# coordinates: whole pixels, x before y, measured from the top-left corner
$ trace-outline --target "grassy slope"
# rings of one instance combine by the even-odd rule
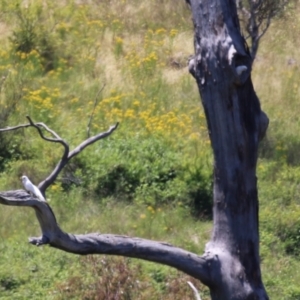
[[[164,240],[196,252],[201,253],[209,236],[211,223],[192,220],[186,207],[187,195],[185,182],[203,170],[209,174],[211,170],[211,155],[197,89],[185,66],[187,58],[193,51],[190,14],[182,1],[106,1],[90,1],[88,5],[47,1],[37,1],[27,7],[15,5],[17,1],[1,1],[1,35],[0,58],[1,91],[0,103],[2,111],[7,111],[15,101],[16,105],[7,120],[2,116],[3,126],[25,122],[24,115],[29,114],[37,121],[43,120],[74,146],[86,137],[86,128],[98,91],[106,83],[96,107],[91,129],[92,133],[103,130],[116,121],[122,122],[120,128],[112,137],[86,150],[74,164],[85,166],[76,170],[76,175],[83,179],[83,185],[64,192],[59,181],[47,194],[62,227],[69,232],[87,232],[96,231],[117,233]],[[287,14],[286,20],[276,20],[263,40],[253,72],[254,83],[264,109],[270,117],[271,121],[267,139],[262,146],[258,169],[261,205],[261,247],[263,276],[271,299],[300,299],[298,245],[300,224],[299,197],[299,160],[296,149],[299,144],[299,119],[297,110],[299,61],[297,33],[300,28],[299,7]],[[11,208],[0,207],[1,228],[0,285],[0,299],[108,299],[118,292],[121,299],[193,299],[192,293],[186,283],[187,277],[168,268],[148,263],[119,258],[97,257],[82,258],[47,248],[35,248],[26,244],[26,236],[39,234],[33,212]],[[53,166],[61,153],[59,148],[41,141],[32,129],[12,136],[12,142],[6,141],[12,157],[0,174],[0,188],[4,190],[19,187],[18,177],[25,171],[35,182],[41,179]],[[120,193],[115,197],[109,196],[100,204],[94,192],[99,181],[116,163],[126,167],[131,179],[136,169],[146,188],[139,186],[130,202],[122,201],[124,195]],[[163,191],[154,179],[158,171],[175,168],[181,175]],[[13,51],[18,47],[23,46],[27,32],[34,34],[28,54]],[[208,299],[206,289],[195,281],[204,299]],[[297,60],[295,64],[287,65],[290,58]],[[10,41],[14,31],[14,44]]]

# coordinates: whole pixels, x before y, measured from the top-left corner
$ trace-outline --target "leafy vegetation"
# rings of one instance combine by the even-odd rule
[[[25,115],[30,115],[34,121],[43,121],[74,147],[88,137],[87,126],[92,115],[90,134],[96,134],[118,121],[121,125],[113,135],[88,148],[71,162],[59,179],[48,191],[47,196],[63,229],[74,233],[98,231],[164,240],[200,254],[209,238],[211,226],[212,172],[212,156],[205,121],[196,86],[186,67],[188,57],[193,51],[193,32],[190,13],[184,1],[137,1],[133,0],[111,1],[39,1],[0,0],[0,107],[0,127],[26,123]],[[264,109],[271,119],[268,135],[261,146],[258,168],[260,207],[262,269],[265,283],[271,299],[299,299],[300,194],[299,123],[297,100],[300,94],[299,79],[299,5],[294,4],[281,19],[275,20],[263,40],[253,71],[253,80]],[[1,226],[0,299],[193,299],[193,293],[185,282],[192,279],[176,271],[163,266],[137,260],[103,256],[79,257],[46,247],[36,248],[26,244],[26,237],[39,234],[34,214],[26,210],[1,206],[0,211]],[[35,183],[44,178],[60,158],[63,149],[41,140],[33,128],[1,134],[0,157],[0,190],[20,188],[19,176],[26,173]],[[208,290],[198,282],[193,281],[201,293],[202,299],[208,299]]]

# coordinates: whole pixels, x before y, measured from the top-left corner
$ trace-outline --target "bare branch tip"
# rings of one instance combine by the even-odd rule
[[[31,125],[33,125],[33,122],[30,116],[28,115],[26,115],[26,117]]]

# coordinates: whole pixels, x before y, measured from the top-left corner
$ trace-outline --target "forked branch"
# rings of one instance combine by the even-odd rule
[[[291,0],[236,0],[238,9],[239,9],[242,23],[244,25],[244,29],[248,35],[245,39],[250,38],[251,42],[250,51],[253,61],[257,53],[261,37],[265,34],[270,25],[273,18],[281,13],[290,1]]]
[[[69,234],[62,231],[58,225],[53,211],[47,202],[42,202],[34,198],[23,190],[0,192],[0,204],[15,206],[23,206],[32,207],[35,211],[42,233],[42,237],[33,237],[29,239],[30,243],[37,246],[49,244],[52,247],[76,254],[103,254],[118,255],[142,259],[167,265],[182,271],[206,283],[210,281],[209,271],[210,259],[207,257],[202,257],[167,243],[138,238],[134,238],[126,236],[107,234],[93,233],[82,235]],[[28,115],[29,123],[12,127],[8,127],[0,130],[2,132],[16,130],[22,128],[32,127],[36,128],[41,138],[48,141],[62,144],[64,148],[64,152],[61,159],[57,164],[55,168],[47,178],[38,185],[43,194],[47,188],[53,183],[57,176],[70,159],[78,154],[88,146],[99,140],[108,136],[118,127],[118,123],[108,129],[108,131],[101,133],[89,138],[70,151],[69,146],[57,133],[49,128],[43,123],[34,123]],[[42,130],[43,129],[50,133],[53,137],[50,138],[45,136]]]
[[[33,127],[36,128],[41,138],[47,141],[56,143],[60,143],[64,147],[64,151],[62,157],[54,169],[46,179],[41,182],[38,186],[43,195],[45,193],[46,189],[54,182],[59,174],[69,161],[72,158],[78,154],[88,146],[99,140],[104,138],[108,136],[117,128],[119,123],[117,123],[109,128],[106,132],[103,132],[89,138],[84,141],[76,147],[70,152],[69,146],[67,142],[61,138],[58,134],[43,123],[39,122],[35,124],[30,117],[26,116],[30,124],[25,124],[19,125],[12,127],[7,127],[0,130],[0,132],[11,131],[23,128]],[[43,132],[42,128],[51,134],[53,138],[46,137]]]
[[[209,273],[209,259],[197,255],[193,253],[171,245],[167,243],[138,238],[134,238],[126,236],[107,234],[93,233],[82,235],[69,234],[62,231],[58,225],[54,214],[48,203],[39,201],[33,198],[23,190],[0,192],[0,204],[15,206],[26,206],[34,209],[42,231],[42,236],[37,238],[30,238],[29,242],[37,246],[47,244],[55,248],[72,253],[81,255],[92,254],[102,254],[117,255],[142,259],[167,265],[182,271],[200,280],[204,283],[210,282]]]
[[[103,132],[91,137],[84,141],[76,147],[70,152],[68,151],[67,155],[64,154],[62,158],[58,163],[50,175],[43,181],[39,184],[39,188],[42,192],[44,191],[54,182],[58,175],[65,166],[69,161],[72,158],[78,154],[82,151],[88,146],[94,143],[99,140],[104,138],[108,136],[118,127],[119,123],[114,124],[116,125],[110,126],[110,128],[105,132]]]

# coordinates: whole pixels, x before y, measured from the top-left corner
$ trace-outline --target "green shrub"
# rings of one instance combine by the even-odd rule
[[[133,137],[127,137],[126,143],[115,136],[101,142],[96,146],[97,150],[88,149],[77,157],[66,167],[64,178],[74,178],[68,184],[65,180],[62,186],[65,190],[69,189],[68,185],[77,182],[84,190],[86,195],[90,195],[97,201],[107,198],[112,198],[124,201],[130,201],[142,205],[150,205],[154,207],[170,204],[181,205],[189,207],[192,213],[198,217],[211,217],[212,195],[212,181],[211,170],[203,163],[198,166],[192,164],[195,162],[189,162],[180,151],[174,151],[169,148],[166,141],[158,137],[154,137],[137,140]],[[89,151],[93,152],[92,156]]]
[[[19,279],[14,278],[11,276],[0,275],[0,286],[2,290],[6,290],[6,291],[10,290],[14,290],[19,288],[23,283],[22,280],[17,280]]]
[[[268,207],[263,208],[261,212],[261,229],[263,232],[261,242],[263,243],[263,247],[267,246],[269,251],[272,250],[276,253],[279,253],[283,250],[287,254],[299,257],[300,253],[300,210],[298,206],[299,205],[291,204],[285,207],[281,206],[276,206],[276,203],[274,203]]]
[[[135,190],[140,184],[140,179],[137,173],[129,171],[128,166],[118,165],[113,165],[107,172],[107,173],[97,178],[97,183],[94,192],[97,196],[101,198],[106,197],[113,197],[130,200],[134,197]]]
[[[193,169],[188,170],[186,177],[186,181],[189,200],[189,204],[192,209],[195,216],[200,217],[207,217],[212,218],[213,192],[212,194],[213,185],[213,181],[211,171],[207,170],[203,167],[194,167]]]

